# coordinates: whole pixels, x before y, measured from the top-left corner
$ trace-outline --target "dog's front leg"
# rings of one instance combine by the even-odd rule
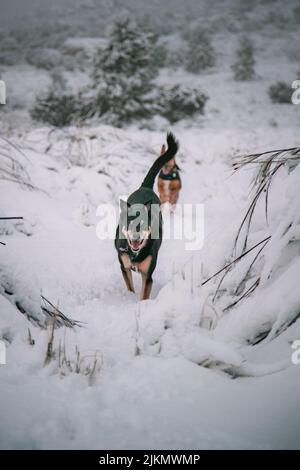
[[[156,258],[152,258],[154,257],[150,255],[138,265],[138,269],[142,276],[141,300],[146,300],[150,298],[151,291],[153,282],[152,278],[152,274],[154,270],[156,262]]]
[[[134,293],[135,292],[133,283],[132,274],[131,270],[128,270],[124,268],[121,266],[121,269],[124,280],[128,290],[129,291]]]
[[[129,291],[135,293],[134,288],[132,274],[131,267],[131,263],[130,259],[128,255],[122,255],[120,258],[120,264],[121,270],[126,286]]]
[[[142,273],[142,285],[141,296],[141,300],[146,300],[150,298],[153,282],[153,280],[151,276],[150,279],[147,275]]]

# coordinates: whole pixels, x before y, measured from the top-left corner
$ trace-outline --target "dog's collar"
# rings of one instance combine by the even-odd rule
[[[131,260],[135,260],[139,255],[141,253],[142,249],[139,251],[135,253],[136,252],[134,252],[129,248],[128,250],[129,256]]]
[[[139,252],[135,253],[129,248],[129,246],[125,247],[121,247],[120,246],[119,251],[123,253],[127,253],[129,256],[131,260],[133,260],[137,258],[141,251],[141,249]]]
[[[159,177],[160,178],[164,180],[180,180],[180,176],[178,170],[176,169],[174,170],[173,170],[169,173],[168,174],[164,174],[163,171],[160,172]]]

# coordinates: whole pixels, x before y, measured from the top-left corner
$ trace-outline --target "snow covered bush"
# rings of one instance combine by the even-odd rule
[[[240,81],[252,80],[255,76],[255,72],[254,68],[255,64],[254,53],[254,49],[252,44],[250,40],[246,37],[242,37],[240,41],[240,45],[237,51],[237,58],[236,62],[232,65],[232,69],[234,73],[235,80]]]
[[[150,117],[152,113],[152,108],[151,103],[148,98],[137,90],[137,94],[135,95],[134,90],[136,87],[135,79],[131,80],[120,76],[118,79],[116,76],[115,80],[111,77],[109,82],[103,83],[98,88],[97,96],[87,104],[83,113],[89,116],[97,115],[102,118],[103,122],[119,127],[136,120]]]
[[[61,127],[69,125],[77,119],[79,111],[79,103],[76,97],[72,95],[63,93],[56,93],[51,89],[45,97],[38,98],[35,105],[31,111],[31,115],[34,120],[49,124],[57,127]]]
[[[186,52],[183,48],[179,48],[177,49],[169,50],[168,55],[166,61],[168,67],[173,68],[180,68],[185,62]]]
[[[300,23],[300,6],[298,6],[293,9],[293,18],[296,24],[299,25]]]
[[[18,183],[20,186],[32,188],[30,179],[29,174],[25,167],[26,158],[24,153],[17,146],[12,143],[6,138],[0,137],[0,180],[5,181],[9,181],[14,183]]]
[[[68,69],[79,69],[83,71],[87,71],[92,72],[94,65],[95,61],[99,58],[105,48],[107,44],[106,38],[95,38],[75,37],[71,37],[66,40],[62,45],[63,61],[64,67]]]
[[[13,65],[18,64],[22,57],[22,51],[18,44],[17,40],[13,36],[5,35],[0,35],[0,65]]]
[[[194,88],[180,85],[176,85],[171,87],[161,87],[159,90],[159,95],[156,101],[157,101],[160,115],[164,117],[173,123],[185,118],[188,118],[196,114],[203,114],[206,102],[208,98],[204,93]]]
[[[216,304],[224,313],[216,329],[217,334],[221,331],[226,338],[231,337],[250,344],[256,344],[262,341],[269,342],[287,329],[300,316],[300,295],[297,286],[300,261],[299,255],[300,239],[299,197],[300,159],[300,148],[293,148],[285,150],[249,155],[236,162],[235,169],[257,165],[253,183],[253,192],[249,204],[238,231],[235,241],[235,257],[240,262],[231,265],[219,282],[215,296],[217,300]],[[252,247],[256,245],[256,255],[247,255],[253,248],[249,249],[249,239]],[[244,320],[238,325],[240,315]]]
[[[189,34],[188,35],[188,44],[185,56],[185,62],[186,70],[192,73],[198,73],[208,68],[213,66],[215,63],[215,51],[211,43],[210,38],[206,32],[201,29],[196,29]]]
[[[287,104],[291,104],[292,90],[290,85],[289,84],[282,81],[279,81],[272,85],[271,85],[268,91],[270,98],[273,103]]]
[[[26,59],[28,63],[38,68],[46,69],[47,70],[51,70],[61,64],[62,58],[61,54],[58,50],[50,48],[35,48],[34,50],[30,49],[26,55]]]
[[[104,116],[105,121],[119,126],[132,120],[147,116],[149,112],[149,105],[147,95],[154,87],[153,80],[157,75],[160,62],[157,58],[157,36],[153,33],[142,29],[134,22],[128,19],[122,19],[115,23],[108,43],[96,64],[94,73],[95,85],[99,90],[96,99],[90,106],[90,113]]]

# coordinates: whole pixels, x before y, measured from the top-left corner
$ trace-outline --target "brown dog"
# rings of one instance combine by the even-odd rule
[[[174,211],[179,197],[179,193],[181,188],[181,179],[179,173],[179,168],[176,163],[175,158],[174,158],[167,162],[164,166],[160,172],[158,179],[158,190],[160,197],[161,203],[163,204],[167,202],[171,205],[171,211]],[[165,151],[165,146],[163,145],[161,149],[161,156]]]

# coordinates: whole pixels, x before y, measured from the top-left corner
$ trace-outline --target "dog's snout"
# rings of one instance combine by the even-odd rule
[[[134,232],[133,234],[132,232],[132,237],[131,237],[133,241],[139,241],[141,239],[141,235],[140,232]]]

